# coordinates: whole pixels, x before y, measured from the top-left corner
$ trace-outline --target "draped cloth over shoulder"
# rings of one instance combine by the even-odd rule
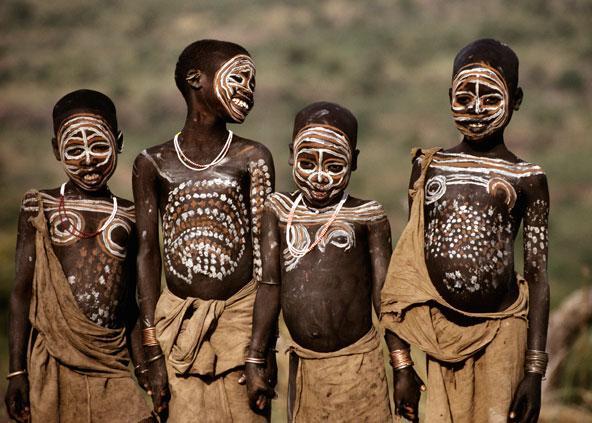
[[[36,258],[29,318],[35,334],[30,343],[28,365],[32,422],[43,422],[74,421],[81,422],[121,422],[138,421],[151,415],[146,404],[127,367],[129,362],[124,329],[110,329],[97,325],[89,320],[79,308],[50,241],[42,201],[39,195],[39,213],[29,220],[36,230],[35,246]],[[126,405],[125,409],[119,406],[123,401]]]
[[[254,413],[249,407],[246,386],[238,384],[250,340],[253,308],[257,285],[254,279],[227,300],[206,300],[190,297],[183,299],[176,296],[167,289],[163,291],[156,308],[155,323],[158,340],[165,355],[171,393],[169,421],[173,423],[190,421],[211,422],[231,421],[236,422],[258,422],[267,421],[266,417]]]
[[[290,404],[290,422],[303,423],[326,421],[335,422],[392,422],[392,417],[389,402],[383,355],[377,330],[373,327],[368,333],[353,344],[337,351],[324,353],[306,349],[292,341],[288,349],[292,357],[291,366],[298,366],[295,372],[291,369],[290,374],[295,373],[295,380],[290,381],[290,390],[295,390],[293,403]]]
[[[528,285],[524,279],[517,275],[518,296],[515,302],[504,311],[487,313],[469,313],[455,308],[445,301],[432,284],[425,261],[424,244],[424,188],[426,173],[433,157],[441,149],[413,150],[412,155],[420,157],[421,173],[410,192],[412,203],[409,220],[393,252],[386,280],[381,295],[381,325],[408,342],[418,347],[428,355],[428,401],[426,405],[426,421],[455,422],[505,421],[513,393],[521,378],[525,350],[528,307]],[[473,319],[470,325],[445,316],[461,315]],[[481,388],[488,382],[491,392]],[[493,357],[495,349],[502,350]]]

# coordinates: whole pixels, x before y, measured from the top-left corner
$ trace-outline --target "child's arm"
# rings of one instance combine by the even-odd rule
[[[395,407],[395,413],[411,421],[417,421],[419,414],[419,403],[421,392],[426,390],[424,383],[419,377],[412,366],[409,366],[398,369],[393,366],[393,381],[394,385],[393,395]],[[410,357],[410,345],[405,341],[392,332],[387,329],[385,332],[385,339],[388,349],[391,354],[391,364],[393,364],[393,352],[395,352],[395,357],[398,357],[396,351],[405,353],[399,357]],[[410,194],[410,190],[412,190],[421,173],[421,163],[418,153],[412,160],[412,171],[410,177],[408,188],[408,212],[410,216],[413,199]]]
[[[161,257],[158,226],[157,175],[156,169],[143,152],[137,157],[134,163],[132,179],[136,214],[136,225],[138,237],[137,277],[137,284],[140,313],[143,328],[154,328],[154,318],[156,305],[161,292]],[[170,395],[164,357],[159,345],[144,347],[146,360],[150,362],[148,375],[150,380],[154,410],[160,414],[166,412]]]
[[[141,327],[141,323],[136,296],[137,274],[136,270],[137,242],[135,228],[130,237],[126,260],[127,273],[126,288],[126,306],[125,310],[126,318],[126,337],[127,343],[135,373],[138,383],[144,390],[148,391],[150,387],[147,372],[147,368],[143,365],[144,359],[144,352],[142,346]]]
[[[270,152],[263,145],[259,145],[260,153],[253,161],[249,163],[250,188],[249,186],[251,213],[251,227],[253,250],[253,275],[257,282],[261,282],[262,272],[261,241],[261,232],[262,218],[265,202],[268,196],[274,191],[275,181],[275,173],[273,159]]]
[[[542,174],[528,179],[524,188],[526,199],[523,221],[524,265],[524,276],[529,286],[529,301],[527,345],[527,358],[525,375],[516,392],[510,410],[510,419],[517,421],[536,421],[540,412],[541,400],[541,382],[543,375],[537,371],[544,372],[543,368],[529,369],[529,363],[528,356],[533,354],[540,359],[546,360],[546,354],[542,354],[546,348],[549,311],[549,286],[547,278],[548,246],[548,228],[549,196],[546,176]]]
[[[266,207],[262,216],[261,241],[261,249],[264,259],[262,265],[262,280],[259,286],[254,306],[252,337],[245,369],[248,393],[251,407],[262,410],[268,406],[274,395],[274,380],[270,380],[269,376],[265,370],[270,350],[270,340],[275,343],[278,317],[280,309],[280,286],[281,280],[280,257],[280,233],[276,216],[270,209]],[[259,359],[262,363],[255,363]]]
[[[29,310],[32,293],[32,288],[36,256],[35,251],[35,241],[36,231],[28,219],[36,214],[37,204],[36,198],[31,194],[27,194],[22,204],[19,217],[15,261],[15,281],[10,300],[9,333],[9,375],[15,374],[10,377],[5,399],[8,412],[11,418],[20,422],[30,419],[29,388],[27,369],[27,347],[31,331],[31,325],[29,319]]]
[[[380,315],[380,301],[381,291],[384,284],[392,251],[391,233],[390,224],[387,217],[385,216],[379,220],[368,224],[370,257],[372,269],[372,300],[374,309],[378,318]]]

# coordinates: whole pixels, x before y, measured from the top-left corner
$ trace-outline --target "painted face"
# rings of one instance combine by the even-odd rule
[[[228,113],[233,122],[242,123],[252,108],[254,103],[255,77],[255,67],[253,61],[249,56],[241,54],[233,57],[220,66],[215,75],[214,82],[215,93],[218,99]]]
[[[57,135],[59,153],[67,175],[74,183],[85,190],[94,191],[100,189],[108,180],[115,170],[117,160],[116,147],[116,140],[106,121],[102,117],[92,114],[77,114],[62,123]]]
[[[460,132],[470,140],[479,140],[493,133],[505,124],[509,116],[509,95],[508,88],[504,79],[496,70],[484,64],[472,64],[457,73],[452,83],[451,108],[455,124]]]
[[[352,153],[351,145],[345,135],[337,129],[331,126],[307,126],[298,133],[294,140],[294,160],[292,173],[294,181],[305,197],[310,203],[322,206],[341,193],[348,184],[351,173]]]

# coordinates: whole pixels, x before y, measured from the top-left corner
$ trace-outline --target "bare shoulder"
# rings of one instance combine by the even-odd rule
[[[160,164],[169,154],[174,152],[174,145],[172,140],[147,148],[140,152],[136,157],[134,162],[134,166],[140,166],[150,164],[158,168]]]
[[[262,160],[267,163],[272,162],[272,157],[271,153],[267,147],[261,143],[256,141],[240,137],[235,135],[233,142],[238,148],[238,154],[245,155],[250,162]]]
[[[381,203],[375,200],[360,199],[350,195],[344,205],[347,211],[352,217],[356,217],[356,220],[364,221],[368,223],[376,222],[382,220],[388,220],[384,208]]]

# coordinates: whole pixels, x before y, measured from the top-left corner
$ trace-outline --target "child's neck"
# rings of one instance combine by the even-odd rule
[[[104,185],[97,190],[93,191],[85,190],[69,180],[66,184],[65,189],[65,196],[70,198],[75,197],[82,199],[98,199],[111,198],[112,194],[107,184]]]
[[[205,144],[211,146],[216,146],[224,143],[228,134],[225,121],[204,110],[197,108],[191,108],[188,112],[182,132],[182,138],[185,146],[198,145]]]
[[[499,157],[505,157],[510,153],[505,144],[504,139],[503,131],[499,131],[485,138],[478,140],[471,140],[466,137],[456,146],[449,151],[453,152],[462,153],[478,156]]]

